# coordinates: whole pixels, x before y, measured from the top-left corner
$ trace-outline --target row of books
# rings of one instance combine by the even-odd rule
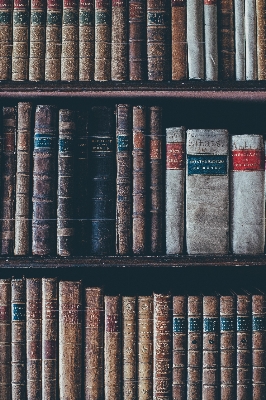
[[[149,0],[74,0],[7,0],[0,3],[0,80],[29,81],[88,81],[93,80],[100,81],[151,80],[160,81],[189,79],[224,80],[266,80],[265,46],[266,34],[264,30],[265,18],[263,1],[215,0],[210,1],[196,0],[165,0],[161,1]]]
[[[174,295],[158,293],[148,296],[104,296],[102,288],[92,287],[83,288],[81,281],[59,281],[55,278],[0,279],[0,330],[0,368],[1,374],[0,399],[5,400],[21,398],[54,400],[58,399],[139,400],[155,399],[174,400],[241,400],[245,399],[266,400],[266,295],[258,289],[249,292],[244,290],[218,295]]]

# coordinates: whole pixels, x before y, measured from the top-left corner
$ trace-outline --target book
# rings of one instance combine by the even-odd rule
[[[94,15],[94,4],[93,0],[79,0],[79,81],[90,81],[94,79],[94,62],[95,40],[95,34],[94,30],[95,26]]]
[[[78,44],[79,38],[79,23],[78,4],[78,0],[63,0],[62,30],[62,42],[61,65],[61,81],[78,81],[79,69],[78,65],[79,57],[79,48]]]
[[[172,43],[171,41],[172,49],[172,80],[182,80],[187,78],[187,20],[187,0],[171,0],[171,27]]]
[[[111,76],[111,0],[96,0],[95,3],[95,64],[94,81],[106,81],[110,80]]]
[[[234,40],[235,36],[234,15],[234,0],[220,0],[218,3],[218,41],[219,79],[222,80],[235,80],[235,66],[236,62],[235,49],[235,44]]]
[[[62,29],[62,0],[47,0],[46,27],[46,35],[45,58],[45,81],[56,81],[60,80],[61,76],[61,51]]]
[[[213,0],[204,0],[204,26],[205,48],[205,79],[208,81],[218,81],[218,40],[217,35],[218,31],[217,22],[217,1]]]
[[[257,44],[256,21],[256,0],[249,1],[245,0],[245,32],[246,54],[246,80],[256,80],[258,76],[257,73],[258,72],[257,65]]]
[[[17,81],[27,81],[29,74],[29,45],[28,41],[29,37],[29,7],[28,0],[14,0],[13,7],[13,37],[12,60],[12,80]]]
[[[13,9],[11,0],[2,0],[0,4],[0,46],[1,50],[0,63],[0,80],[10,80],[12,76],[12,25]]]
[[[128,18],[129,22],[128,33],[128,46],[129,58],[128,63],[129,75],[129,79],[135,81],[144,80],[146,76],[146,64],[147,60],[146,49],[146,4],[145,0],[129,0],[128,2],[129,14]]]
[[[205,75],[204,60],[204,47],[203,36],[204,32],[203,23],[203,3],[199,0],[187,0],[187,37],[188,59],[188,75],[189,79],[204,79]]]
[[[241,0],[234,0],[234,13],[235,35],[235,73],[237,81],[242,81],[246,80],[246,65],[245,42],[245,2]]]
[[[30,25],[30,34],[29,57],[29,81],[43,81],[45,77],[45,44],[46,18],[47,0],[31,0]]]
[[[5,279],[0,279],[0,330],[1,334],[0,341],[0,374],[1,378],[0,387],[0,398],[4,400],[9,400],[11,397],[11,281],[10,277]]]
[[[265,80],[266,78],[266,65],[265,61],[266,57],[266,41],[265,18],[265,10],[266,4],[265,0],[256,0],[256,20],[257,44],[256,49],[257,47],[257,59],[258,75],[258,79],[261,80]]]
[[[177,295],[173,297],[173,340],[172,373],[172,396],[173,400],[186,400],[187,398],[186,394],[187,372],[187,297],[183,295]]]
[[[128,39],[127,8],[127,0],[112,0],[112,17],[111,40],[111,80],[116,81],[123,81],[127,79],[128,75]]]

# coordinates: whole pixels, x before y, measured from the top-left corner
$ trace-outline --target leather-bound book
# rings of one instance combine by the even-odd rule
[[[147,74],[146,69],[147,54],[146,53],[146,4],[145,0],[129,0],[128,4],[129,10],[129,30],[128,34],[129,50],[129,80],[145,80]]]
[[[218,31],[217,24],[217,0],[204,0],[204,21],[205,53],[205,79],[209,81],[218,81],[218,40],[217,35]]]
[[[2,0],[0,3],[0,46],[1,50],[0,63],[0,80],[10,80],[12,75],[12,0]]]
[[[111,80],[116,81],[123,81],[127,79],[128,75],[128,36],[127,32],[128,28],[127,20],[128,22],[127,13],[127,0],[112,0],[112,22],[111,45]]]
[[[82,356],[83,352],[82,345],[82,285],[80,281],[60,281],[59,284],[59,397],[62,399],[71,399],[80,400],[83,398],[82,393]]]
[[[116,253],[122,255],[130,254],[132,247],[132,107],[128,104],[118,104],[116,108],[116,162],[117,166],[116,189]]]
[[[137,378],[138,386],[138,400],[151,400],[153,393],[153,296],[138,296],[138,325],[137,329],[138,331],[137,335],[138,339],[138,380]]]
[[[147,0],[147,60],[148,80],[161,81],[166,81],[170,79],[171,73],[171,56],[170,33],[170,2],[167,0]]]
[[[133,157],[133,208],[132,231],[132,246],[133,254],[144,254],[146,249],[146,157],[145,153],[146,145],[146,106],[133,106],[133,149],[132,153]]]
[[[235,35],[235,73],[237,81],[243,81],[247,78],[245,73],[246,71],[245,46],[245,2],[241,0],[234,0],[234,13]]]
[[[202,381],[201,383],[202,375],[202,296],[198,295],[196,296],[188,296],[188,337],[187,368],[187,400],[197,400],[201,399]]]
[[[84,396],[85,400],[99,400],[103,399],[104,387],[104,301],[103,290],[100,288],[85,288],[85,336],[84,343],[85,347],[84,352],[85,352],[84,367]]]
[[[2,177],[1,216],[1,255],[14,255],[15,226],[15,208],[16,162],[16,144],[17,122],[17,111],[15,107],[3,107],[3,143],[2,166]]]
[[[31,167],[31,134],[32,126],[31,128],[32,116],[32,104],[27,102],[19,102],[17,108],[17,139],[16,170],[16,182],[15,215],[15,242],[14,255],[28,255],[30,248],[30,193]]]
[[[91,223],[90,252],[93,255],[110,255],[115,254],[115,211],[116,193],[115,148],[115,122],[113,108],[102,106],[97,106],[92,108],[92,124],[90,140],[91,145],[90,158],[90,172],[91,176],[90,183],[90,225]]]
[[[33,153],[33,209],[32,232],[32,253],[35,255],[50,255],[56,253],[56,195],[57,185],[56,162],[56,146],[57,140],[56,136],[58,124],[58,119],[55,105],[42,105],[36,107],[35,118],[34,148]]]
[[[12,80],[17,81],[23,81],[27,80],[29,75],[28,73],[29,61],[28,63],[29,51],[29,42],[28,44],[29,36],[29,0],[14,0],[13,7],[13,39],[12,62]]]
[[[0,279],[0,374],[1,378],[0,387],[0,398],[3,400],[11,400],[11,279]]]
[[[218,45],[219,79],[222,80],[235,80],[235,45],[234,41],[235,37],[234,35],[235,31],[234,22],[234,0],[219,0],[217,4],[218,18]]]
[[[231,224],[230,229],[231,247],[234,254],[260,254],[264,253],[265,235],[265,176],[264,153],[264,143],[262,135],[233,135],[231,138],[231,149],[230,153],[231,161],[230,181],[231,197],[230,206]]]
[[[203,39],[204,35],[203,21],[204,19],[203,14],[203,10],[204,6],[202,0],[187,0],[187,36],[188,58],[188,73],[189,79],[205,79],[204,56],[204,43]]]
[[[129,400],[137,400],[137,347],[137,333],[136,329],[137,323],[136,296],[123,296],[122,298],[123,338],[122,351],[123,367],[123,398]]]
[[[257,53],[258,75],[258,79],[261,80],[265,80],[266,78],[266,28],[265,24],[266,24],[265,20],[266,8],[266,1],[264,0],[256,0],[256,5],[257,37]]]
[[[256,22],[257,24],[256,17],[257,19],[256,10],[256,0],[245,0],[245,41],[246,47],[245,51],[246,57],[246,80],[256,80],[258,77],[257,54],[257,29]]]
[[[42,295],[41,278],[26,278],[26,337],[27,371],[27,400],[38,400],[42,398]]]
[[[11,284],[11,361],[11,378],[12,400],[26,400],[26,291],[25,278],[20,279],[12,279]]]
[[[61,48],[62,26],[62,0],[47,0],[47,8],[46,31],[46,41],[45,64],[45,81],[56,81],[60,80],[61,76]]]
[[[112,399],[121,400],[122,398],[122,374],[121,376],[122,369],[122,365],[121,355],[122,351],[121,340],[121,300],[119,296],[104,296],[105,308],[105,322],[104,345],[104,386],[105,400],[114,400]]]
[[[78,64],[79,58],[79,23],[78,4],[78,0],[63,0],[62,32],[62,42],[61,65],[61,81],[78,81],[79,73],[79,68]]]
[[[42,398],[48,400],[54,400],[58,398],[58,285],[57,278],[42,278]]]
[[[172,295],[154,294],[153,334],[153,399],[164,400],[172,400],[172,343]]]
[[[187,55],[187,0],[171,0],[172,13],[171,14],[171,22],[172,44],[172,80],[181,80],[187,78],[187,70],[188,66]]]
[[[79,0],[79,81],[90,81],[94,79],[94,60],[95,42],[94,9],[94,0]]]
[[[45,77],[45,33],[47,0],[31,0],[30,27],[30,42],[29,65],[29,81],[43,81]]]
[[[95,0],[95,68],[94,79],[97,81],[107,81],[111,79],[111,0]]]
[[[172,396],[173,400],[187,400],[186,392],[187,372],[187,297],[183,295],[178,296],[173,296],[173,351],[172,374]]]
[[[75,213],[74,194],[74,164],[75,144],[76,122],[76,116],[74,111],[67,109],[59,109],[59,134],[58,157],[58,178],[57,201],[57,254],[63,256],[69,256],[73,254],[74,248],[75,225],[74,222]]]

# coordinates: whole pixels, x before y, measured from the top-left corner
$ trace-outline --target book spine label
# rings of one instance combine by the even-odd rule
[[[205,31],[204,29],[205,41],[205,79],[207,80],[214,81],[218,80],[218,49],[217,26],[217,0],[204,0],[204,23]]]
[[[2,1],[0,4],[0,45],[1,49],[0,64],[0,80],[10,80],[12,73],[12,45],[13,41],[12,34],[12,2],[9,0],[7,1]]]
[[[12,62],[12,80],[17,81],[24,81],[28,79],[28,67],[29,47],[28,43],[29,33],[29,17],[28,0],[14,0],[13,17],[13,39]]]
[[[237,81],[244,81],[246,77],[245,72],[246,61],[245,52],[245,2],[241,0],[234,0],[234,7],[235,17],[234,21],[235,27],[235,72]]]
[[[265,389],[266,383],[265,378],[266,368],[265,364],[266,348],[265,344],[266,342],[266,308],[265,295],[263,294],[261,295],[253,295],[252,298],[252,372],[253,400],[263,400],[266,398]]]
[[[1,355],[0,372],[1,377],[0,392],[0,398],[4,400],[11,399],[11,279],[0,279],[0,351]]]
[[[46,32],[46,40],[45,63],[45,81],[56,81],[60,80],[61,76],[61,46],[62,24],[62,0],[47,0]]]
[[[172,8],[171,19],[172,46],[172,80],[181,80],[187,78],[187,69],[188,65],[187,54],[187,0],[172,0],[171,3]]]
[[[172,396],[173,400],[186,400],[186,377],[187,369],[186,371],[187,363],[187,300],[186,296],[173,296],[173,354],[172,387]]]
[[[129,50],[129,80],[145,80],[146,74],[146,61],[147,57],[146,52],[146,9],[144,0],[130,0],[128,5],[129,9]]]
[[[78,45],[79,37],[79,23],[78,4],[78,0],[63,0],[62,32],[62,42],[61,65],[61,79],[64,81],[77,81],[79,73],[78,59],[79,55],[79,43]]]
[[[231,138],[231,151],[230,155],[231,167],[231,178],[230,182],[231,188],[231,245],[233,253],[240,254],[256,254],[264,252],[265,236],[265,204],[264,191],[265,185],[264,154],[264,144],[262,135],[233,135]]]
[[[218,4],[218,41],[219,79],[224,80],[235,80],[235,39],[234,32],[235,34],[234,19],[234,0],[221,0]]]
[[[257,75],[257,45],[256,22],[256,0],[249,1],[245,0],[245,32],[246,54],[246,80],[256,80],[258,76]]]
[[[105,81],[110,80],[111,76],[111,4],[111,0],[96,0],[95,3],[95,68],[94,79],[97,81]]]
[[[95,33],[94,10],[94,0],[80,0],[79,3],[79,81],[90,81],[94,79],[94,62],[95,40]]]
[[[188,71],[189,79],[204,79],[205,76],[204,71],[204,52],[203,29],[203,2],[199,0],[187,0],[187,35],[188,57]]]
[[[128,73],[128,56],[127,21],[127,0],[112,0],[112,22],[111,45],[111,79],[115,81],[122,81],[127,79]]]
[[[257,52],[258,74],[258,79],[261,80],[265,80],[266,78],[266,61],[265,63],[266,57],[266,31],[265,27],[266,23],[265,17],[266,11],[266,4],[265,0],[256,0],[256,16],[257,24],[256,28],[257,28]]]
[[[40,81],[44,80],[45,54],[45,30],[46,8],[47,6],[46,1],[41,1],[31,0],[30,28],[30,43],[29,66],[29,81]]]

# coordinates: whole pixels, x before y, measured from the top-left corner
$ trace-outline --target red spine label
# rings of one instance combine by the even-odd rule
[[[217,0],[204,0],[204,5],[217,5]]]
[[[47,0],[47,9],[50,10],[60,10],[62,7],[62,1],[60,0]]]
[[[80,0],[80,8],[89,9],[93,9],[93,4],[94,4],[93,0]]]
[[[11,318],[10,317],[9,307],[5,306],[0,306],[0,321],[7,321]]]
[[[64,8],[76,8],[78,5],[78,1],[76,0],[64,0],[63,4],[64,6]]]
[[[27,10],[28,6],[28,1],[26,0],[14,0],[14,9],[24,9],[26,8]]]
[[[95,8],[102,9],[109,8],[110,4],[110,1],[108,0],[96,0],[95,3]]]
[[[136,19],[141,20],[145,18],[145,9],[142,4],[135,3],[131,3],[130,5],[129,3],[129,20]]]
[[[12,4],[11,0],[0,0],[0,8],[3,9],[8,9],[12,8]]]
[[[100,324],[101,326],[102,319],[102,315],[103,313],[99,311],[91,311],[91,312],[87,314],[87,324],[89,329],[94,329],[99,328]]]
[[[45,3],[41,0],[32,0],[31,3],[31,9],[44,9],[45,5]]]
[[[150,159],[161,159],[161,140],[151,140],[150,143]]]
[[[184,143],[170,143],[166,144],[166,169],[173,170],[180,170],[185,168],[184,156],[185,154],[185,147]]]
[[[136,149],[144,150],[145,148],[145,137],[142,132],[134,132],[133,135],[133,148]]]
[[[186,0],[172,0],[171,4],[173,8],[174,7],[182,7],[186,6]]]
[[[112,0],[112,6],[115,7],[124,7],[125,5],[125,1],[123,0]]]
[[[119,332],[119,325],[118,316],[116,315],[107,315],[106,322],[106,332]]]
[[[231,170],[236,171],[260,171],[264,170],[265,166],[264,165],[264,154],[263,150],[235,150],[231,151]]]

